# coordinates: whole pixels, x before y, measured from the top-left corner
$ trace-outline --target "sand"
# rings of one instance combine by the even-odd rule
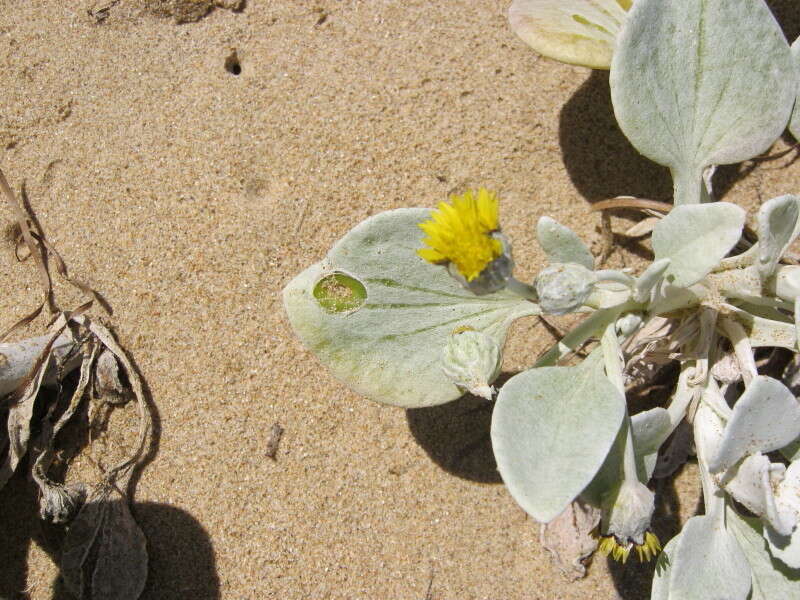
[[[587,578],[572,584],[561,576],[538,541],[538,526],[512,501],[494,469],[487,435],[489,414],[471,399],[417,412],[382,407],[359,398],[334,380],[292,335],[281,305],[280,290],[299,271],[322,257],[331,244],[368,215],[403,206],[432,206],[450,193],[484,185],[501,195],[503,227],[514,241],[520,278],[531,278],[543,261],[532,235],[537,218],[545,213],[574,228],[597,248],[600,238],[591,202],[621,194],[669,199],[668,172],[636,155],[614,125],[605,75],[539,58],[510,32],[504,14],[508,0],[458,1],[256,0],[240,3],[146,2],[142,0],[6,3],[0,14],[0,164],[16,189],[25,181],[31,208],[74,275],[102,293],[115,312],[104,319],[137,363],[157,411],[157,446],[138,484],[133,511],[148,536],[151,560],[145,599],[516,599],[645,598],[652,567],[610,565],[595,559]],[[34,485],[19,475],[0,494],[0,598],[59,599],[57,533],[37,521]],[[800,166],[783,160],[748,169],[725,168],[725,198],[751,208],[772,196],[799,189]],[[0,327],[8,326],[36,305],[40,294],[32,264],[17,263],[7,240],[0,250]],[[696,510],[699,483],[691,467],[663,488],[662,538],[675,534],[675,520]],[[71,462],[70,478],[97,481],[93,462],[115,438],[129,445],[135,412],[130,408],[115,413],[109,433]],[[506,372],[524,369],[551,339],[533,319],[517,326],[507,347]],[[271,426],[277,421],[285,430],[274,461],[266,455]],[[79,305],[80,295],[59,284],[59,301],[65,309]],[[611,264],[636,264],[637,255],[621,248]],[[35,335],[46,327],[42,318],[19,335]],[[11,212],[3,205],[0,216],[8,224]],[[180,24],[171,14],[190,15]]]

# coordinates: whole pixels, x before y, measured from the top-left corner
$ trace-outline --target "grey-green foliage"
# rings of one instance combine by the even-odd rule
[[[467,327],[486,333],[502,348],[508,326],[515,318],[538,313],[538,306],[507,291],[477,297],[465,289],[441,267],[427,263],[417,256],[423,234],[417,226],[431,215],[427,209],[400,209],[373,216],[354,229],[333,247],[324,260],[308,268],[289,283],[284,290],[284,301],[291,324],[299,337],[335,375],[359,393],[378,402],[405,407],[431,406],[458,398],[463,392],[442,372],[440,358],[448,338],[455,329]],[[314,294],[319,282],[333,273],[339,273],[359,282],[365,291],[364,301],[338,312],[332,310]],[[352,290],[332,286],[329,295],[352,296]]]
[[[762,0],[686,0],[679,2],[657,2],[646,0],[634,3],[620,37],[611,68],[611,88],[615,114],[624,133],[642,154],[671,169],[675,182],[675,204],[696,203],[701,200],[701,175],[707,166],[744,161],[766,150],[786,128],[797,92],[795,69],[789,47],[777,23]]]
[[[662,458],[671,453],[671,433],[692,427],[706,514],[694,516],[667,545],[659,560],[651,598],[655,600],[796,598],[800,579],[800,405],[786,383],[759,374],[753,351],[764,346],[798,351],[800,311],[800,268],[784,260],[800,230],[800,196],[786,195],[765,202],[754,218],[758,242],[743,238],[746,211],[730,203],[705,203],[703,172],[707,167],[751,158],[768,148],[787,127],[800,79],[788,44],[763,0],[636,0],[618,40],[611,68],[612,101],[622,130],[642,153],[672,169],[676,207],[652,229],[653,263],[638,274],[595,268],[593,255],[575,233],[546,216],[539,221],[536,234],[548,261],[531,286],[509,277],[505,291],[477,297],[442,265],[426,263],[417,254],[423,237],[417,225],[431,215],[426,209],[401,209],[372,217],[347,234],[322,261],[297,276],[283,291],[287,312],[297,335],[337,377],[368,398],[401,407],[427,406],[453,400],[472,385],[487,397],[506,332],[513,319],[544,313],[590,313],[528,369],[511,377],[497,395],[490,434],[498,467],[512,497],[535,519],[549,522],[576,501],[601,509],[601,548],[624,560],[634,547],[648,555],[656,551],[652,539],[643,535],[653,512],[653,492],[646,487]],[[649,383],[670,362],[678,362],[681,374],[667,403],[633,415],[624,399],[628,386]],[[447,345],[460,331],[473,331],[491,355],[457,359],[473,370],[448,370]],[[732,509],[737,501],[755,515],[743,519]],[[589,358],[580,364],[574,353],[589,344]],[[774,460],[774,449],[788,458],[789,466]]]

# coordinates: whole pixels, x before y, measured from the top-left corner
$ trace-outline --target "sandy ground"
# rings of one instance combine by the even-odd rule
[[[418,411],[384,408],[359,398],[334,381],[290,333],[279,292],[293,275],[322,257],[333,242],[371,213],[404,206],[432,206],[452,192],[483,185],[500,193],[504,228],[514,241],[520,278],[531,278],[543,258],[532,238],[537,217],[550,214],[598,245],[598,216],[589,212],[590,202],[622,194],[669,199],[668,173],[636,155],[613,124],[606,75],[541,59],[514,37],[504,19],[507,0],[317,0],[251,0],[238,12],[222,6],[193,22],[178,24],[169,12],[194,18],[195,1],[39,0],[27,3],[0,1],[0,164],[17,190],[24,180],[32,209],[75,275],[102,292],[115,311],[107,320],[142,371],[157,411],[157,448],[138,485],[133,510],[149,538],[151,562],[146,599],[398,599],[407,600],[645,598],[652,568],[611,566],[596,559],[587,578],[571,585],[559,574],[538,542],[538,528],[516,505],[497,478],[488,441],[489,414],[470,400]],[[33,485],[18,476],[0,493],[0,598],[59,599],[57,544],[36,518]],[[800,187],[800,166],[784,159],[750,169],[727,167],[718,179],[726,198],[749,207]],[[0,250],[0,327],[5,328],[37,304],[39,293],[32,265],[17,263],[7,240]],[[675,534],[674,514],[690,515],[697,505],[697,482],[691,468],[663,490],[661,538]],[[532,320],[515,327],[504,370],[523,369],[551,338]],[[97,472],[88,456],[102,454],[103,442],[72,461],[71,477],[96,480]],[[118,411],[108,435],[124,440],[136,423],[131,409]],[[264,455],[270,428],[277,421],[286,429],[275,460]],[[798,31],[787,2],[777,4],[792,40]],[[62,307],[77,307],[79,296],[59,286]],[[635,263],[636,255],[620,251],[611,261]],[[43,331],[42,319],[22,335]]]

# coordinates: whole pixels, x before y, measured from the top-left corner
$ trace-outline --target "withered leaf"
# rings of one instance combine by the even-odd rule
[[[545,549],[550,553],[553,560],[559,568],[563,575],[572,581],[582,578],[586,575],[586,567],[582,562],[596,550],[598,543],[590,532],[599,524],[601,516],[601,510],[577,500],[571,503],[560,515],[550,522],[541,525],[540,534],[540,541]]]
[[[112,488],[106,488],[95,493],[82,509],[68,530],[62,556],[62,575],[67,588],[80,600],[137,600],[140,596],[147,580],[148,560],[145,536],[132,516],[127,501]]]
[[[104,349],[99,356],[95,368],[95,391],[99,398],[112,404],[123,404],[128,401],[130,397],[128,391],[122,383],[120,378],[119,365],[115,356],[110,350]]]

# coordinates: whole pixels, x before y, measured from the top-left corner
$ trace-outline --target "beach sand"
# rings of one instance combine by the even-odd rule
[[[133,510],[149,539],[150,570],[145,599],[391,599],[410,600],[646,598],[653,567],[630,561],[624,568],[597,557],[585,579],[569,584],[538,541],[538,526],[519,508],[499,481],[488,440],[489,411],[467,398],[439,408],[408,411],[380,406],[360,398],[337,382],[293,336],[283,310],[280,291],[295,274],[323,257],[330,245],[367,216],[402,206],[432,206],[451,194],[482,185],[499,193],[504,229],[513,241],[520,279],[531,279],[544,261],[534,237],[535,222],[546,213],[579,232],[596,249],[600,248],[599,220],[590,203],[624,193],[667,201],[672,191],[668,172],[635,154],[614,124],[606,74],[541,59],[512,34],[504,17],[508,1],[279,0],[218,3],[89,0],[6,3],[0,14],[0,165],[17,191],[24,180],[31,209],[75,276],[100,291],[114,309],[111,317],[94,307],[138,365],[157,411],[156,448],[138,483]],[[57,534],[37,520],[35,486],[21,474],[0,491],[0,598],[59,599]],[[726,167],[720,175],[725,199],[752,209],[768,198],[800,189],[800,167],[787,157],[754,168]],[[6,237],[0,252],[0,327],[6,328],[38,304],[40,293],[33,264],[17,262]],[[115,413],[108,431],[71,462],[69,480],[98,481],[97,463],[108,452],[132,447],[137,418],[131,405]],[[662,484],[661,541],[698,508],[699,482],[690,464],[676,480]],[[528,366],[553,338],[532,318],[513,327],[503,370],[512,373]],[[59,305],[72,310],[83,300],[74,290],[58,283]],[[285,428],[274,460],[266,455],[272,424]],[[642,264],[630,249],[618,249],[610,264]],[[47,325],[42,317],[18,335],[38,335]],[[798,24],[786,18],[787,33],[794,39]],[[12,213],[3,205],[0,216],[8,224]]]

